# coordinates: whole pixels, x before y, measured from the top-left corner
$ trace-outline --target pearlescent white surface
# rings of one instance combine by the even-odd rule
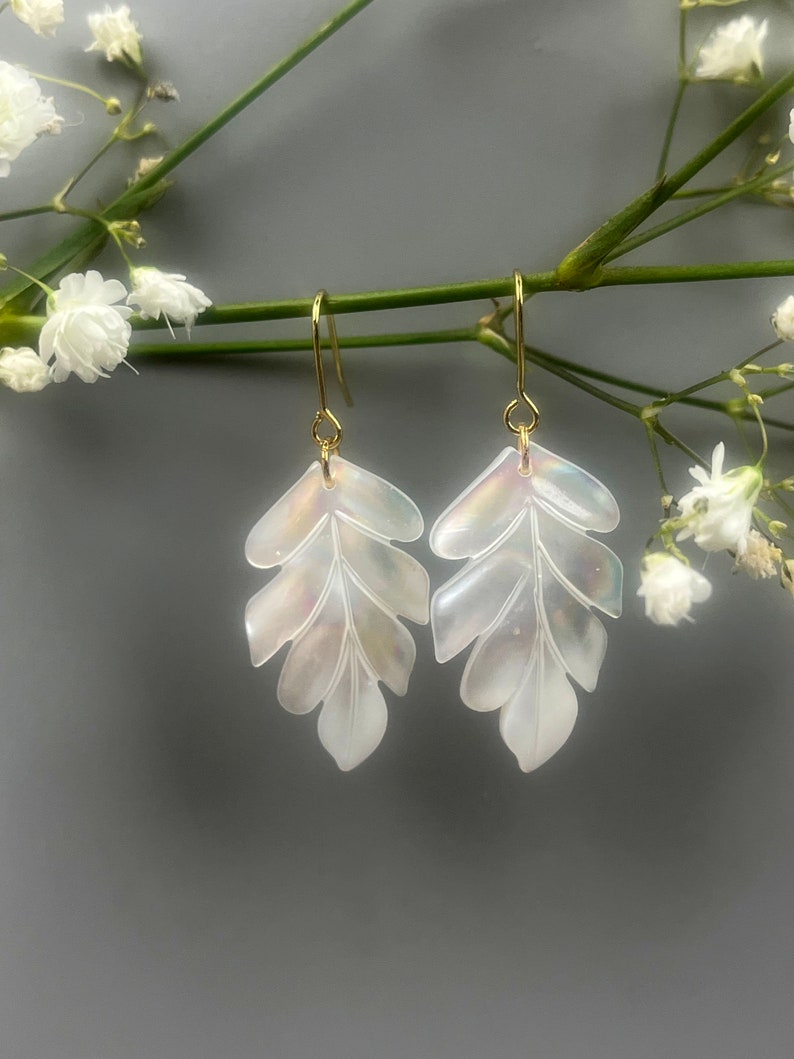
[[[387,725],[386,703],[378,685],[379,679],[398,695],[405,695],[416,652],[414,641],[397,614],[424,625],[428,620],[429,583],[426,571],[417,561],[388,542],[393,539],[414,540],[423,532],[422,514],[405,494],[375,475],[335,455],[329,461],[334,487],[326,488],[319,462],[313,462],[296,484],[276,502],[256,524],[246,542],[246,557],[255,566],[268,568],[279,565],[284,568],[248,602],[245,618],[252,662],[257,667],[269,659],[288,641],[293,641],[281,673],[277,694],[282,707],[296,714],[309,713],[323,700],[318,726],[321,742],[345,772],[360,763],[378,746]]]
[[[575,724],[578,706],[568,675],[589,692],[595,689],[608,635],[590,606],[616,618],[621,612],[622,563],[608,547],[587,535],[588,530],[608,531],[616,526],[620,515],[612,494],[589,473],[535,444],[530,445],[531,475],[521,476],[519,452],[509,447],[444,511],[431,530],[430,545],[435,553],[448,559],[469,558],[467,565],[433,594],[431,616],[437,659],[443,663],[475,641],[461,681],[461,700],[474,711],[502,710],[499,730],[525,772],[537,768],[563,745]]]

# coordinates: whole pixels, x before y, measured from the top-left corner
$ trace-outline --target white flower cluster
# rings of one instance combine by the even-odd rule
[[[763,74],[763,64],[762,45],[768,33],[768,20],[764,20],[759,24],[750,16],[745,15],[715,28],[698,52],[695,78],[706,80],[727,80],[741,84],[758,82]]]
[[[794,341],[794,295],[791,295],[779,304],[772,317],[771,321],[777,335],[781,340],[788,341]]]
[[[130,8],[126,5],[122,5],[114,11],[107,4],[102,12],[88,15],[88,23],[95,40],[85,51],[104,51],[107,61],[130,61],[138,66],[142,63],[141,41],[142,37],[131,17]]]
[[[20,21],[27,25],[38,35],[44,37],[53,37],[58,26],[64,22],[64,7],[63,0],[11,0],[11,7],[14,14]]]
[[[691,538],[705,552],[729,551],[735,555],[735,569],[742,569],[754,578],[775,576],[782,554],[776,546],[751,527],[753,513],[763,482],[763,476],[759,466],[744,466],[724,472],[724,443],[718,443],[713,452],[710,473],[698,466],[690,468],[690,475],[699,483],[677,501],[681,516],[667,521],[670,537],[674,533],[678,542]],[[706,600],[711,595],[711,586],[704,575],[694,570],[675,554],[667,551],[645,555],[638,595],[644,598],[646,616],[658,624],[675,625],[689,616],[692,605]]]
[[[42,95],[38,82],[21,68],[0,60],[0,177],[8,177],[10,170],[10,163],[16,160],[24,149],[31,145],[43,133],[58,134],[62,120],[56,113],[53,100]]]
[[[136,65],[142,65],[141,43],[142,37],[127,5],[122,5],[115,10],[106,5],[102,12],[88,14],[88,23],[94,39],[86,51],[103,50],[108,61],[131,62]],[[11,9],[18,20],[27,25],[38,35],[44,37],[53,37],[58,26],[64,22],[64,0],[10,0]]]
[[[18,392],[30,392],[40,390],[51,381],[62,382],[73,373],[85,382],[92,383],[101,377],[105,377],[126,358],[132,331],[129,321],[134,305],[140,308],[142,317],[158,319],[162,314],[171,330],[171,322],[193,326],[196,316],[212,303],[201,290],[185,281],[185,277],[178,274],[166,274],[152,267],[132,269],[133,286],[130,293],[118,279],[105,280],[97,270],[69,274],[61,280],[59,288],[48,297],[47,319],[40,333],[38,353],[28,347],[16,349],[7,347],[0,351],[0,382]]]

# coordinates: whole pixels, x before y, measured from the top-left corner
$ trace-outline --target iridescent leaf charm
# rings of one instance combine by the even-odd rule
[[[437,659],[444,663],[475,641],[460,684],[464,704],[476,711],[500,710],[500,732],[525,772],[538,768],[566,742],[575,722],[579,706],[569,676],[588,691],[594,690],[606,647],[607,633],[591,607],[616,618],[621,612],[622,564],[616,555],[587,531],[608,532],[619,522],[619,510],[611,493],[588,472],[533,443],[529,451],[529,474],[521,474],[521,453],[509,447],[442,513],[430,533],[430,546],[439,557],[470,561],[432,596],[431,617]]]
[[[424,524],[418,508],[407,496],[386,481],[335,454],[330,457],[332,488],[325,482],[321,461],[313,461],[302,477],[261,517],[248,536],[245,551],[250,564],[262,568],[282,567],[281,571],[248,602],[245,618],[252,662],[257,667],[272,657],[288,640],[292,642],[281,673],[277,694],[282,707],[296,714],[308,713],[323,701],[317,725],[321,742],[344,772],[365,760],[380,743],[387,724],[386,702],[377,682],[381,681],[399,695],[405,694],[415,658],[415,643],[397,614],[424,625],[428,620],[429,585],[426,571],[416,560],[388,542],[414,540],[422,534]]]

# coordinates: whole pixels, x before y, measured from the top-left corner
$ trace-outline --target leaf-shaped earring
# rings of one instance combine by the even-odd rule
[[[280,704],[291,713],[306,714],[323,702],[318,721],[319,740],[344,772],[366,759],[380,743],[387,725],[387,706],[377,682],[381,681],[399,695],[405,695],[416,652],[414,641],[397,614],[424,625],[428,622],[429,580],[423,566],[389,541],[412,542],[423,533],[423,519],[416,505],[401,491],[383,479],[338,455],[343,429],[327,404],[319,323],[325,291],[318,292],[312,308],[312,337],[320,405],[312,425],[312,436],[321,451],[303,475],[259,520],[247,538],[245,553],[251,565],[267,569],[280,566],[282,570],[249,601],[244,615],[253,664],[260,667],[288,641],[292,641],[280,677],[277,693]],[[337,374],[348,403],[333,315],[327,313],[328,328]]]
[[[475,481],[440,515],[430,533],[430,549],[445,559],[468,559],[468,564],[433,594],[431,616],[437,661],[446,662],[476,640],[466,665],[460,687],[462,702],[475,711],[500,710],[500,732],[526,773],[540,766],[565,743],[575,723],[579,705],[569,676],[588,691],[594,690],[606,648],[607,632],[590,607],[617,618],[621,612],[622,564],[616,555],[587,531],[608,532],[620,521],[618,507],[611,493],[589,473],[529,440],[539,423],[539,411],[524,390],[523,277],[516,270],[514,303],[518,395],[505,408],[504,423],[518,439],[518,449],[505,448]],[[523,405],[529,412],[529,423],[513,423],[513,415]]]

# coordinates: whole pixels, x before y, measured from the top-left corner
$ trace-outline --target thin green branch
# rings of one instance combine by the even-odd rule
[[[776,387],[772,387],[765,390],[758,391],[759,395],[766,401],[770,398],[777,396],[794,388],[794,382],[789,381]]]
[[[28,71],[30,76],[38,80],[68,88],[88,95],[101,103],[106,110],[110,113],[114,112],[113,107],[119,103],[115,98],[103,96],[93,89],[85,85],[75,82],[31,71]],[[120,107],[116,106],[115,113],[119,113]]]
[[[699,172],[732,143],[762,115],[794,88],[794,69],[776,82],[747,108],[718,136],[666,180],[663,197],[667,199],[685,185]]]
[[[688,11],[680,7],[679,14],[678,84],[669,120],[666,129],[659,161],[656,172],[656,181],[660,180],[664,176],[674,133],[685,92],[689,82],[686,60],[686,32]]]
[[[541,351],[525,346],[525,355],[534,363],[560,378],[611,406],[638,418],[641,412],[640,406],[617,397],[585,381],[547,357]],[[484,345],[515,363],[515,351],[513,343],[505,337],[487,328],[480,328],[477,333],[478,340]]]
[[[675,403],[680,403],[684,402],[693,395],[705,389],[731,380],[731,376],[734,371],[739,371],[763,355],[782,344],[782,340],[778,339],[774,342],[747,356],[731,369],[724,370],[678,391],[669,393],[661,400],[654,403],[654,408],[657,412]]]
[[[592,286],[612,286],[720,281],[736,279],[782,277],[794,275],[794,259],[755,261],[664,266],[623,266],[603,268]]]
[[[787,175],[794,167],[794,159],[751,180],[725,191],[704,203],[682,213],[664,222],[625,240],[603,259],[608,262],[624,255],[716,209],[737,198],[751,194],[762,189],[779,177]]]
[[[646,420],[645,423],[646,432],[652,459],[663,497],[670,496],[670,491],[667,485],[656,439],[656,431],[652,422]],[[670,508],[664,512],[667,514]]]
[[[30,207],[0,213],[0,222],[14,220],[51,212],[56,212],[55,205],[51,202],[40,206]]]
[[[139,187],[147,188],[155,185],[251,104],[369,5],[374,0],[353,0],[295,49],[203,126],[170,153],[163,161],[137,182]],[[114,205],[119,206],[125,199],[124,193]]]
[[[145,343],[132,345],[130,355],[146,357],[236,355],[296,352],[307,352],[312,350],[311,338],[298,338],[255,341],[237,341],[206,343],[193,342],[177,343]],[[339,336],[339,346],[344,349],[360,349],[472,342],[478,341],[475,327],[452,330],[381,335]]]
[[[512,276],[441,285],[329,295],[324,301],[324,311],[336,314],[355,313],[481,300],[512,296],[514,289],[514,280]],[[208,309],[200,318],[200,324],[224,324],[302,318],[310,317],[314,296],[306,298],[220,305]],[[527,273],[524,277],[525,291],[548,291],[558,289],[554,272]],[[136,321],[136,329],[146,330],[163,329],[162,321]]]
[[[330,295],[325,302],[326,310],[338,314],[366,312],[509,297],[514,289],[513,276],[458,283]],[[614,267],[603,269],[593,287],[626,285],[701,281],[794,275],[794,260],[677,266]],[[214,306],[201,315],[201,323],[207,325],[301,318],[310,317],[313,298],[301,298],[245,303],[233,303]],[[553,271],[523,274],[525,290],[532,293],[566,290]],[[147,330],[164,329],[162,321],[136,321],[136,329]]]
[[[124,219],[146,197],[144,193],[154,194],[164,182],[164,177],[313,52],[373,1],[371,0],[354,0],[326,23],[225,108],[170,153],[162,162],[123,193],[102,212],[106,220]],[[34,261],[26,271],[41,278],[53,275],[102,241],[104,234],[96,224],[88,223]],[[30,286],[21,281],[10,284],[0,295],[0,307],[6,305]]]
[[[686,199],[720,194],[731,189],[732,185],[728,186],[717,186],[687,189],[683,189],[674,193],[670,198],[672,200]]]
[[[614,408],[624,412],[641,421],[647,430],[650,425],[657,435],[668,444],[677,448],[696,463],[705,468],[709,467],[708,462],[661,423],[656,416],[649,419],[639,405],[625,401],[597,387],[593,386],[569,371],[554,363],[554,359],[531,347],[525,347],[525,355],[535,364]],[[478,331],[479,341],[511,361],[515,361],[515,351],[512,341],[486,327],[481,327]]]
[[[689,83],[686,78],[679,78],[678,86],[666,131],[659,161],[656,172],[656,179],[659,180],[664,176],[673,136],[684,95]]]

